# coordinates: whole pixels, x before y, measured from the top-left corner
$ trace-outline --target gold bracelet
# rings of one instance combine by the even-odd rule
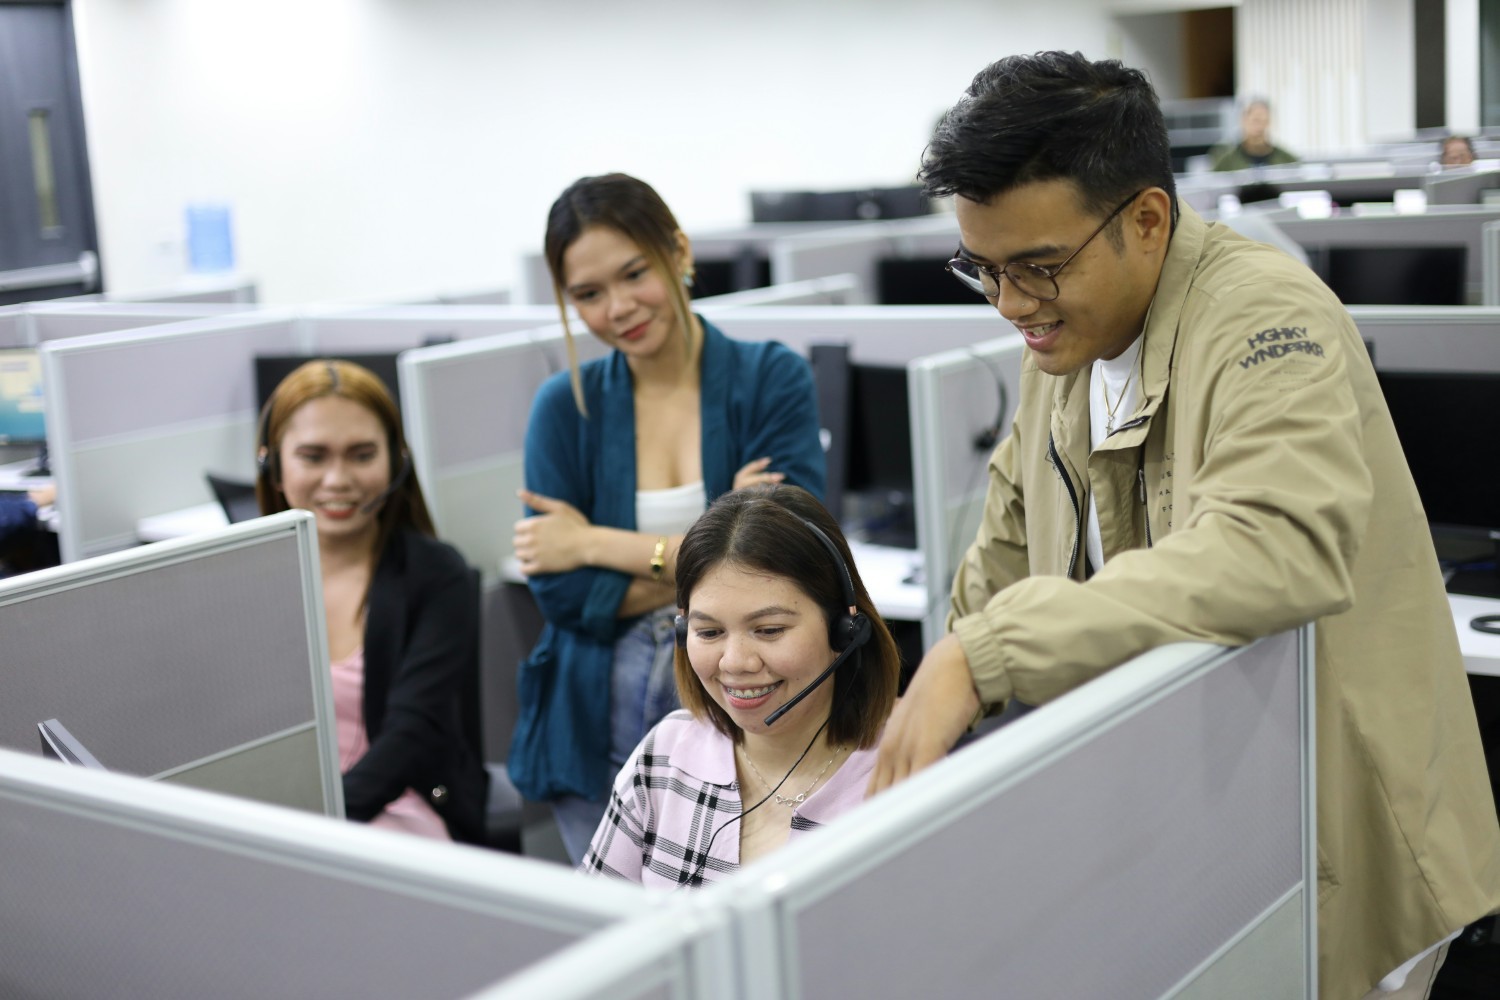
[[[651,578],[653,582],[660,582],[664,574],[665,564],[665,553],[668,540],[667,536],[659,536],[656,542],[654,550],[650,560]]]

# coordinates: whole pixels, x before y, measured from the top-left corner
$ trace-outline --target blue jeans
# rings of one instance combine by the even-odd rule
[[[630,759],[647,732],[668,713],[679,707],[674,672],[675,640],[673,622],[676,608],[669,605],[642,616],[615,642],[612,669],[609,761],[613,772],[618,772]],[[566,851],[574,864],[580,863],[593,836],[603,818],[608,802],[608,791],[599,802],[568,795],[552,801],[553,811]]]

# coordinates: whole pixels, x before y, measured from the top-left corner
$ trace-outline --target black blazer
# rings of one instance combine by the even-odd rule
[[[432,804],[456,840],[482,844],[488,777],[481,760],[477,729],[466,717],[477,717],[480,600],[478,578],[453,547],[410,530],[398,530],[391,536],[371,582],[364,639],[363,715],[370,749],[342,778],[347,817],[367,823],[410,787]]]

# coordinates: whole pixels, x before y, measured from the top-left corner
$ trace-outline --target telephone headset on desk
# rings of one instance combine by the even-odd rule
[[[257,459],[258,476],[268,477],[268,484],[274,489],[280,490],[277,484],[281,478],[279,455],[270,445],[270,417],[276,394],[273,390],[262,408],[259,423]],[[390,484],[382,492],[359,508],[362,514],[368,514],[376,510],[400,489],[411,474],[412,466],[409,452],[400,437],[399,425],[391,434],[388,446],[394,466],[394,456],[399,452],[401,459],[401,466],[392,472]],[[330,390],[336,394],[341,383],[337,369],[332,361],[326,361],[326,366],[330,382]]]
[[[838,570],[843,607],[829,619],[829,643],[838,655],[828,666],[801,691],[765,718],[765,725],[770,726],[833,676],[837,669],[869,642],[873,633],[870,619],[858,609],[854,585],[848,565],[836,546],[826,533],[806,519],[797,518],[829,553]],[[727,820],[714,831],[698,859],[696,867],[681,885],[700,885],[703,868],[707,865],[714,840],[729,824],[739,821],[771,799],[791,776],[809,753],[839,705],[835,704],[806,747],[788,771],[764,797],[738,815]],[[690,626],[685,615],[679,613],[674,620],[676,644],[685,651]],[[848,695],[851,685],[841,693],[840,700]],[[856,672],[862,664],[861,656],[856,662]]]

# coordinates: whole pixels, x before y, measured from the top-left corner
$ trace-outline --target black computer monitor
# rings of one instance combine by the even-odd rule
[[[1344,304],[1405,305],[1465,305],[1467,248],[1463,246],[1331,246],[1322,251],[1320,268],[1317,254],[1312,255],[1314,266]]]
[[[945,267],[950,255],[946,254],[936,258],[885,257],[876,261],[877,299],[880,304],[897,305],[920,305],[947,304],[970,305],[983,304],[986,300],[959,282]]]
[[[257,411],[263,410],[265,403],[283,379],[303,364],[315,357],[346,361],[360,365],[378,376],[389,391],[399,411],[401,404],[396,353],[351,353],[345,354],[303,355],[259,355],[254,358]]]
[[[1377,375],[1435,538],[1441,542],[1444,535],[1481,542],[1481,551],[1500,539],[1500,465],[1474,447],[1500,435],[1500,372],[1377,370]]]
[[[732,256],[720,258],[694,259],[695,275],[691,298],[697,299],[755,288],[765,287],[770,284],[770,261],[766,255],[752,246],[746,246],[738,253]]]
[[[914,483],[907,374],[904,366],[853,363],[850,367],[849,420],[845,490],[851,494],[863,494],[870,502],[871,520],[862,526],[869,542],[905,548],[916,548],[915,520],[913,503]]]

